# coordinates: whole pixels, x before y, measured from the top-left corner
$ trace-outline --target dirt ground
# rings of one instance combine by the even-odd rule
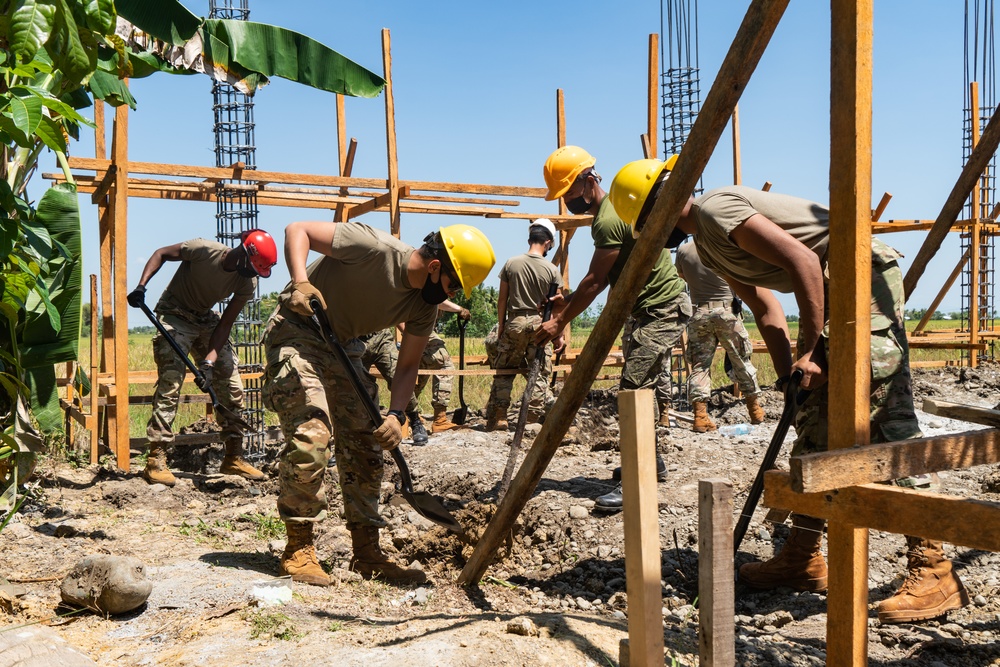
[[[317,551],[337,583],[326,589],[294,584],[292,601],[280,606],[259,606],[251,596],[255,585],[274,578],[284,536],[275,514],[276,470],[268,463],[269,480],[259,483],[218,475],[219,447],[176,452],[171,467],[180,471],[177,487],[148,486],[137,474],[142,462],[134,459],[132,473],[48,461],[41,466],[39,493],[0,534],[0,575],[24,587],[24,594],[0,603],[0,646],[26,624],[42,623],[100,665],[304,665],[424,666],[618,665],[619,641],[627,636],[622,515],[595,512],[593,498],[612,489],[611,470],[618,465],[615,397],[613,391],[594,391],[519,521],[509,549],[477,588],[465,589],[454,582],[471,549],[417,515],[395,490],[398,474],[383,483],[383,547],[401,561],[419,563],[431,583],[411,590],[363,580],[345,569],[350,555],[350,538],[337,516],[341,502],[334,475],[327,476],[332,515],[318,530]],[[764,395],[768,421],[742,436],[691,433],[683,422],[671,429],[667,482],[659,484],[664,630],[670,665],[697,665],[697,484],[700,479],[723,476],[733,481],[740,508],[781,411],[781,398],[771,390]],[[1000,665],[1000,558],[996,554],[947,546],[974,602],[968,608],[920,625],[882,626],[873,608],[900,584],[906,559],[902,536],[871,533],[869,639],[870,665]],[[472,429],[433,436],[426,447],[403,446],[418,488],[438,494],[473,535],[480,532],[493,507],[511,436]],[[825,662],[826,596],[782,590],[764,593],[740,591],[737,598],[737,665],[819,665]],[[155,585],[146,605],[124,616],[107,618],[88,612],[74,613],[59,604],[59,580],[83,556],[102,553],[137,557],[145,563]],[[948,368],[914,372],[917,406],[925,396],[991,408],[1000,398],[1000,368],[988,367],[974,371]],[[947,493],[997,502],[1000,498],[1000,474],[993,466],[942,474]],[[738,562],[769,556],[787,535],[787,526],[763,523],[765,510],[758,508]],[[719,393],[709,410],[720,424],[745,422],[745,409],[728,394]],[[926,436],[979,428],[918,412]],[[529,426],[526,447],[539,427]]]

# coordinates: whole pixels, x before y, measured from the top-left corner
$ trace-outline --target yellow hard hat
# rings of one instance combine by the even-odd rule
[[[458,276],[466,298],[471,297],[473,288],[482,283],[488,275],[496,261],[495,254],[490,242],[482,231],[469,225],[457,224],[439,228],[441,239],[455,272]]]
[[[634,227],[645,204],[647,197],[663,171],[671,172],[679,156],[673,155],[665,161],[653,159],[646,159],[638,160],[628,163],[618,171],[609,189],[608,196],[621,219]]]
[[[596,159],[585,150],[577,146],[563,146],[554,151],[547,159],[543,168],[543,176],[548,189],[545,199],[549,201],[557,199],[570,189],[576,179],[583,170],[594,166]]]

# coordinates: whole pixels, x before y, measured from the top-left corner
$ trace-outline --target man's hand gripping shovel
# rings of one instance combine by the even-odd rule
[[[470,541],[463,528],[443,505],[438,498],[426,492],[414,492],[408,466],[398,446],[389,452],[400,471],[401,479],[401,490],[404,498],[420,515],[458,535],[464,541]],[[378,407],[371,397],[332,328],[322,306],[316,298],[312,297],[309,302],[313,312],[311,319],[330,348],[343,366],[358,397],[376,429],[382,425],[383,419]]]
[[[144,301],[138,301],[131,304],[141,310],[182,360],[195,377],[199,386],[205,386],[204,377],[198,368],[150,310]],[[256,428],[247,422],[234,411],[222,405],[219,401],[212,387],[209,385],[206,392],[209,396],[214,410],[245,431],[256,432]]]

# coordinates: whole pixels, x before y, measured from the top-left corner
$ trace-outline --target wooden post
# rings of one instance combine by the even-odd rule
[[[630,654],[630,667],[663,667],[664,657],[659,528],[656,470],[655,397],[652,389],[620,391],[618,397],[620,422],[626,583],[629,608],[628,627]]]
[[[617,338],[638,294],[660,254],[728,122],[734,107],[746,85],[790,0],[753,0],[692,129],[684,151],[656,201],[643,231],[599,319],[562,391],[525,458],[508,492],[470,557],[459,578],[461,584],[473,584],[479,581],[497,548],[506,538],[510,528],[536,487]]]
[[[659,116],[659,57],[658,34],[653,32],[649,37],[648,78],[647,136],[650,149],[646,158],[655,159],[658,154],[658,136],[657,127]]]
[[[390,229],[393,236],[400,238],[399,183],[394,104],[391,73],[390,30],[386,28],[382,30],[383,63],[385,83],[385,104],[388,170],[388,186],[390,197],[389,207],[390,211]]]
[[[962,256],[943,286],[913,331],[918,332],[922,331],[932,317],[937,308],[964,268],[966,263],[969,259],[971,250],[970,246]]]
[[[91,331],[90,340],[90,379],[91,383],[90,402],[90,407],[86,422],[90,435],[90,464],[96,464],[99,460],[99,440],[100,436],[99,421],[99,385],[98,332],[97,275],[90,274],[90,297],[91,301],[90,324]],[[99,102],[98,106],[104,104]]]
[[[116,168],[111,211],[113,234],[113,319],[114,381],[117,388],[114,410],[115,428],[110,445],[116,455],[118,467],[128,472],[130,466],[129,429],[128,331],[127,238],[128,176],[128,105],[122,105],[116,108],[113,130],[112,161]]]
[[[699,608],[699,666],[704,667],[730,667],[735,665],[735,611],[733,543],[733,486],[729,480],[714,478],[699,481],[699,577],[698,586]]]
[[[741,163],[740,140],[739,111],[736,104],[732,116],[732,133],[733,151],[734,185],[742,185]]]
[[[871,157],[873,0],[833,0],[831,4],[831,129],[829,290],[830,297],[829,412],[839,417],[829,421],[829,449],[847,448],[869,443],[870,395],[871,208]],[[830,586],[828,596],[827,665],[838,667],[867,665],[867,606],[868,530],[832,520],[829,527]]]
[[[969,342],[974,345],[979,342],[980,334],[979,330],[980,322],[979,314],[980,302],[980,273],[982,229],[981,222],[981,204],[980,175],[972,189],[971,197],[972,223],[970,230],[970,266],[969,285],[970,289],[968,306],[969,318]],[[972,81],[970,86],[971,143],[973,152],[979,141],[979,126],[980,120],[978,86],[978,82]],[[970,367],[976,367],[978,363],[978,351],[972,347],[969,351],[969,359]]]
[[[357,139],[351,138],[346,157],[341,168],[341,176],[349,177],[353,169],[353,163],[355,158],[357,145]],[[348,212],[344,203],[338,203],[335,210],[334,219],[335,222],[346,222],[348,219]],[[347,187],[341,187],[339,192],[342,196],[346,196],[350,193]]]

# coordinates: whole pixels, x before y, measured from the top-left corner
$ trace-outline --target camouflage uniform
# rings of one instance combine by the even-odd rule
[[[656,381],[654,392],[658,408],[662,409],[671,407],[673,396],[672,359],[672,350],[664,356],[662,364],[662,369]],[[630,315],[625,324],[626,330],[629,330],[634,326],[632,320],[634,320]]]
[[[498,323],[493,326],[484,339],[484,344],[487,362],[491,369],[495,369],[497,360],[498,350],[498,333],[499,325]]]
[[[522,375],[527,376],[537,353],[537,347],[534,341],[535,332],[540,328],[542,318],[538,315],[527,316],[523,315],[511,318],[506,324],[503,333],[499,338],[495,365],[496,369],[520,369]],[[548,382],[552,372],[553,345],[547,343],[541,366],[529,399],[529,415],[537,418],[543,416],[554,401]],[[502,410],[505,414],[510,405],[512,389],[515,375],[498,375],[494,377],[487,407],[487,415]]]
[[[437,333],[432,333],[423,352],[420,364],[420,369],[427,370],[453,370],[454,366],[444,341]],[[418,398],[431,377],[433,377],[432,392],[432,405],[435,411],[442,411],[447,409],[452,391],[452,375],[431,376],[420,374],[414,390],[414,401]]]
[[[323,478],[330,457],[329,442],[333,437],[344,507],[343,517],[349,530],[364,526],[385,527],[377,507],[383,472],[382,449],[372,434],[372,423],[357,397],[346,370],[311,326],[294,314],[281,311],[270,320],[264,336],[266,367],[262,396],[265,407],[277,413],[286,445],[281,454],[278,508],[281,519],[315,523],[326,517],[327,507]],[[363,371],[361,360],[365,347],[359,339],[350,339],[343,345],[373,399],[377,396],[374,380]]]
[[[147,426],[147,437],[150,443],[171,443],[175,440],[172,428],[187,367],[183,361],[161,333],[157,333],[152,342],[154,358],[159,375],[153,397],[153,411]],[[156,310],[159,321],[185,353],[192,352],[196,364],[200,364],[208,350],[211,337],[220,320],[219,315],[212,310],[200,315],[161,303]],[[237,356],[228,340],[218,353],[213,376],[213,388],[221,405],[238,414],[243,408],[243,388],[238,369]],[[217,411],[216,417],[222,429],[221,436],[224,443],[241,443],[243,435],[241,428],[228,419],[224,411]]]
[[[686,293],[681,293],[662,306],[628,318],[622,337],[622,344],[625,363],[621,374],[620,389],[632,389],[651,388],[657,385],[657,379],[663,371],[669,372],[671,351],[681,338],[692,312],[689,298]]]
[[[708,301],[698,304],[688,325],[688,340],[686,355],[691,371],[688,383],[688,398],[690,402],[707,402],[711,394],[711,370],[717,344],[721,344],[733,367],[733,371],[740,390],[749,397],[759,393],[756,370],[751,361],[752,345],[741,318],[732,313],[732,302],[718,301]]]
[[[394,326],[358,338],[365,344],[365,350],[360,361],[366,372],[374,365],[386,382],[387,386],[391,389],[398,357]],[[419,415],[418,405],[415,397],[412,396],[405,410],[407,418],[414,425]]]

